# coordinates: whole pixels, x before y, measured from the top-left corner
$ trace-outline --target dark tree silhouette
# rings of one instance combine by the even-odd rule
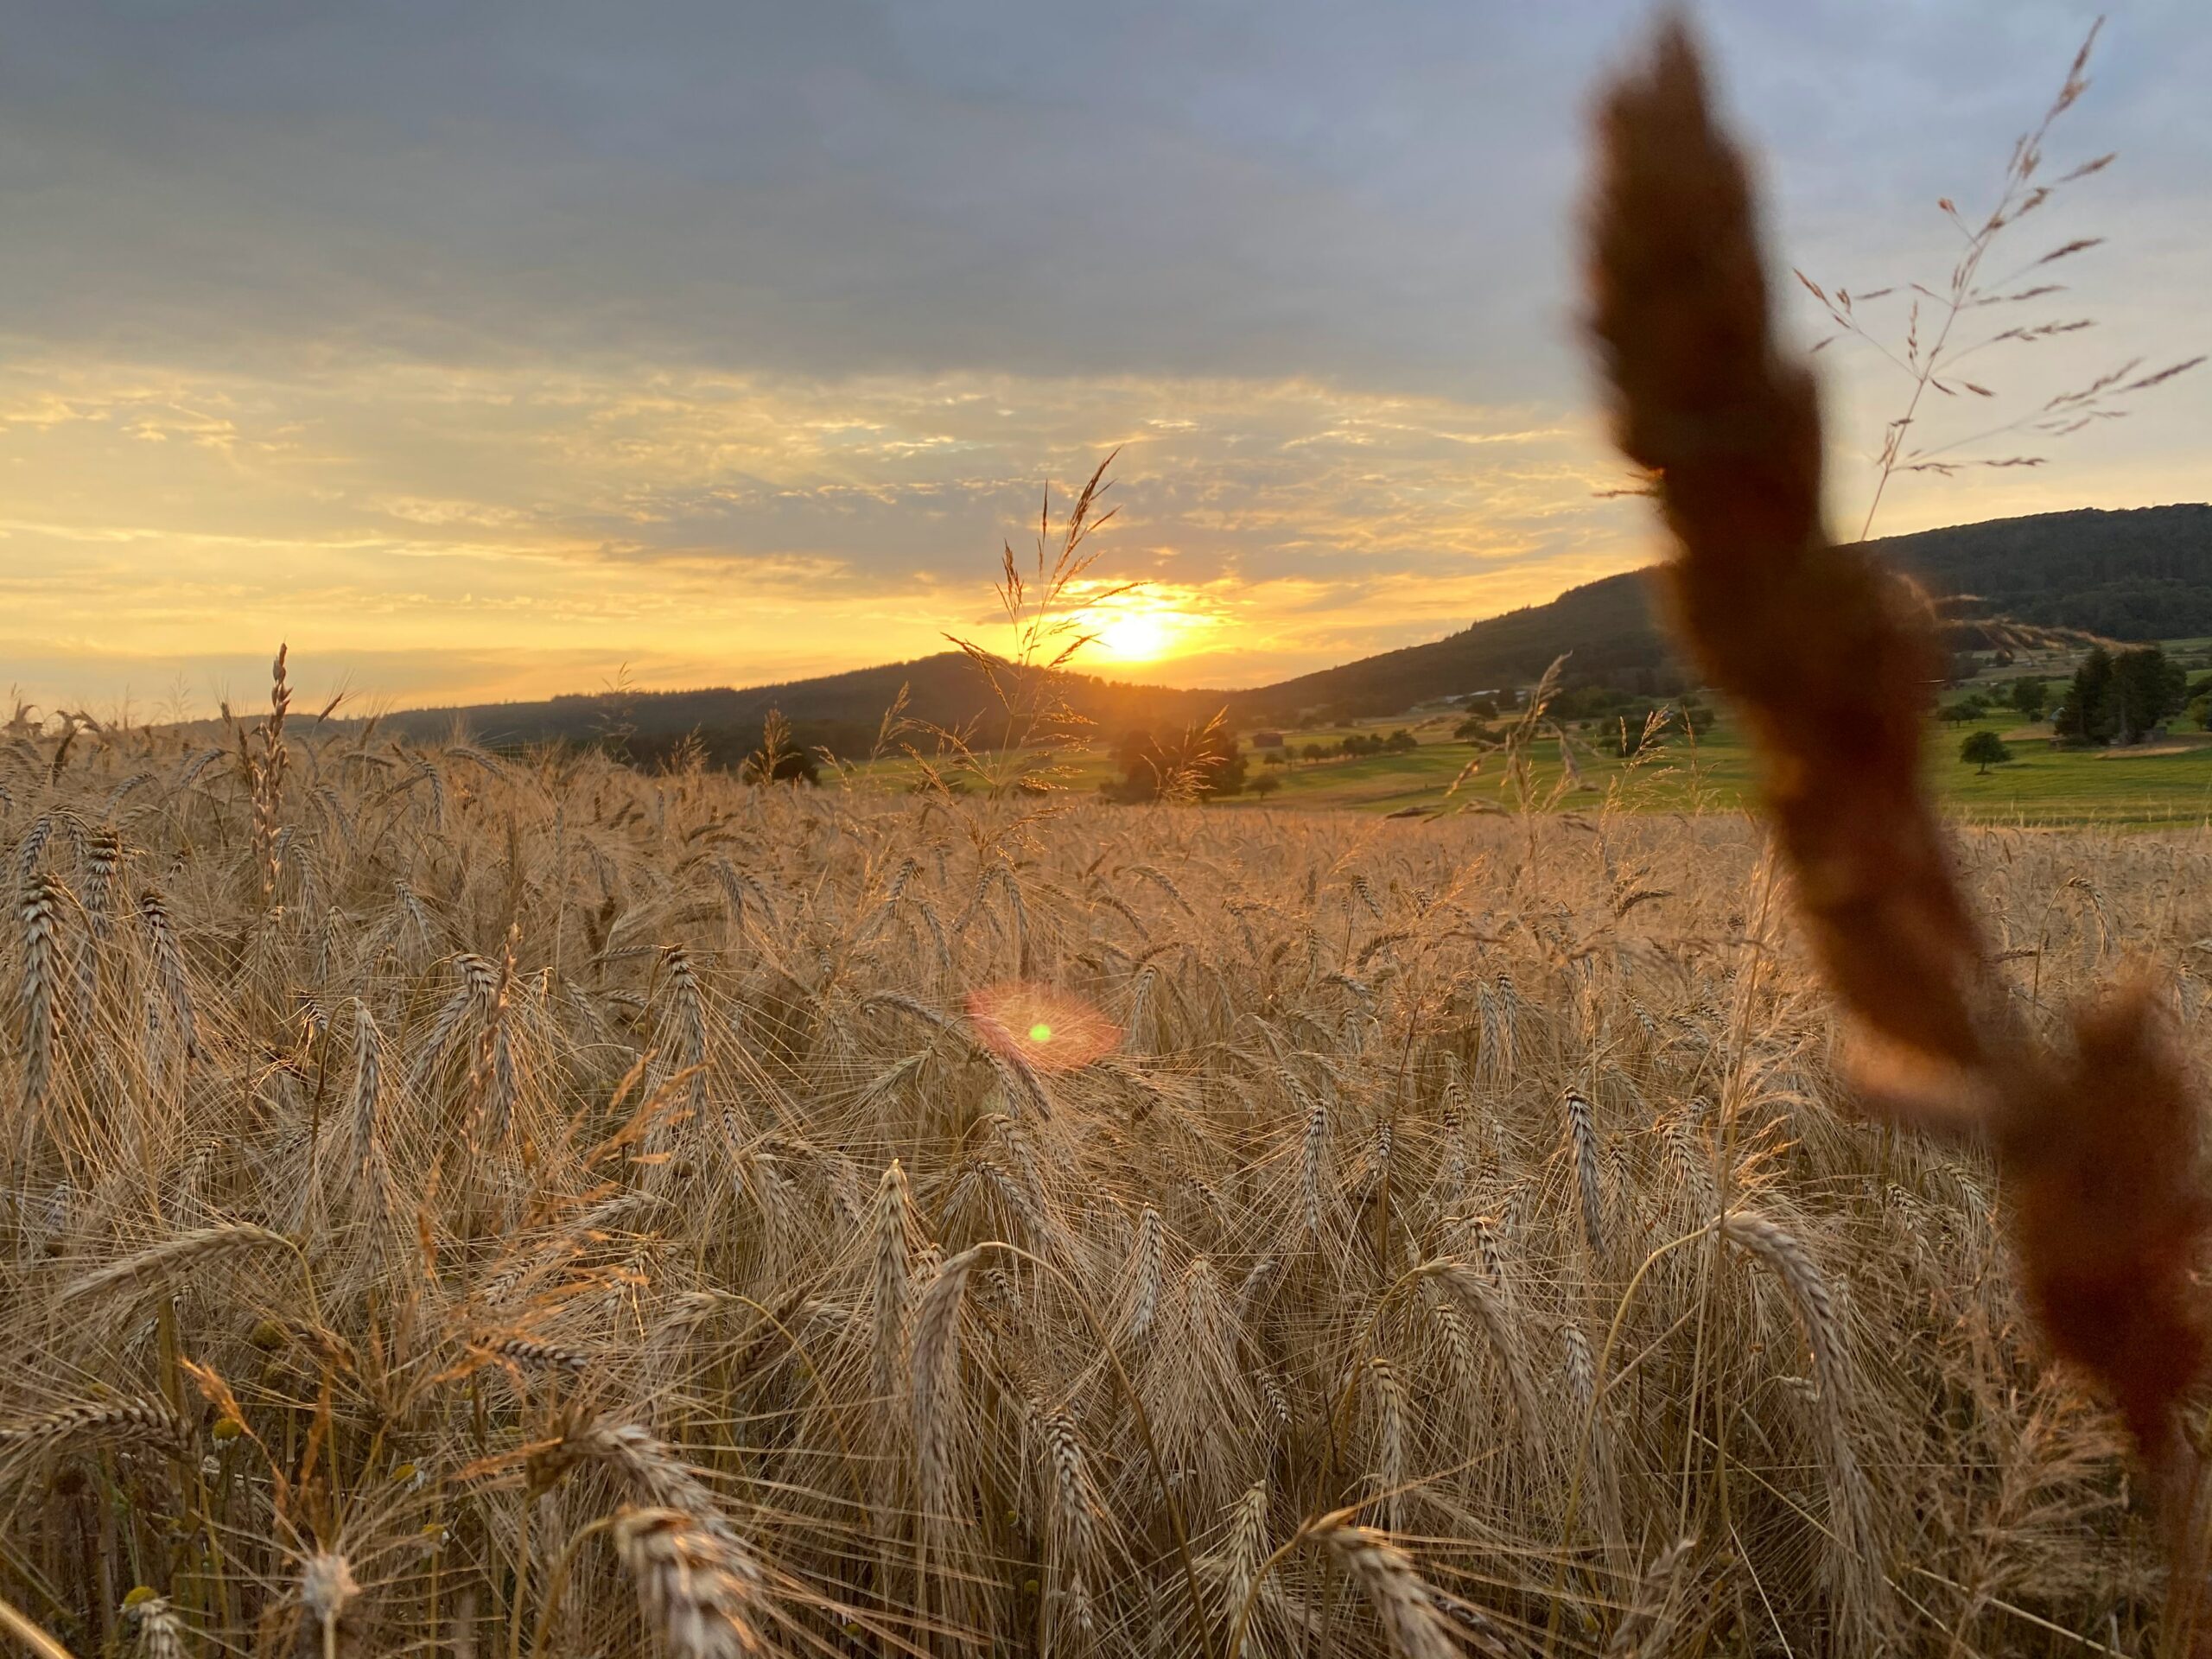
[[[2008,747],[1995,732],[1981,730],[1969,734],[1964,741],[1960,751],[1961,761],[1978,766],[1978,775],[1986,775],[1991,766],[2005,764],[2011,759]]]

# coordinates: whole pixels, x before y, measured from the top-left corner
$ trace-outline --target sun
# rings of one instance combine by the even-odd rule
[[[1103,619],[1096,626],[1098,643],[1103,652],[1118,661],[1149,661],[1162,655],[1169,645],[1173,630],[1164,615],[1153,612],[1122,612]]]
[[[1125,586],[1078,596],[1072,609],[1072,621],[1087,639],[1086,655],[1099,664],[1137,664],[1182,658],[1204,647],[1225,620],[1203,593],[1180,585],[1148,582]]]

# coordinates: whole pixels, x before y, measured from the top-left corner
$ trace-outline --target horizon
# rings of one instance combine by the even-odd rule
[[[529,705],[571,699],[588,701],[623,696],[680,696],[728,690],[742,693],[807,684],[836,677],[958,657],[963,654],[949,641],[936,650],[914,658],[889,658],[791,680],[650,685],[632,683],[589,690],[569,690],[524,697],[490,699],[477,703],[429,702],[382,706],[373,710],[377,716],[472,712],[488,708]],[[1267,688],[1278,681],[1257,681],[1238,685],[1190,683],[1142,677],[1143,663],[1128,665],[1132,671],[1116,672],[1078,661],[1068,671],[1108,683],[1174,695],[1220,694],[1226,696]],[[1446,631],[1370,654],[1374,656],[1438,641],[1506,616],[1543,608],[1586,588],[1656,569],[1654,563],[1578,582],[1553,594],[1470,620]],[[2056,516],[2084,512],[2153,512],[2178,508],[2212,509],[2212,501],[2177,501],[2149,504],[2137,508],[2060,508],[2046,512],[1905,532],[1872,538],[1874,542],[1903,539],[1948,529],[1970,529],[1980,524]],[[1364,660],[1353,658],[1322,664],[1319,672]],[[349,711],[340,718],[361,718]],[[1157,665],[1172,670],[1172,662]]]
[[[1123,683],[1234,691],[1430,639],[1652,562],[1658,534],[1609,452],[1574,322],[1584,109],[1596,78],[1643,36],[1647,8],[1610,1],[1567,17],[1404,3],[1350,22],[1325,10],[1042,17],[966,0],[917,13],[855,3],[801,16],[674,6],[633,30],[587,12],[352,15],[125,6],[55,21],[0,68],[0,192],[16,232],[0,255],[0,428],[11,678],[35,705],[205,710],[257,700],[278,642],[289,645],[305,703],[340,687],[397,709],[588,695],[625,672],[640,690],[779,683],[934,655],[953,633],[994,644],[988,588],[1003,541],[1024,556],[1048,484],[1056,508],[1118,446],[1096,577],[1147,585],[1090,619],[1104,637],[1074,668]],[[1941,277],[1955,239],[1934,202],[1951,192],[1970,217],[2012,138],[2041,115],[2094,14],[2069,6],[1767,10],[1738,0],[1700,8],[1729,108],[1762,140],[1774,257],[1834,286]],[[2052,169],[2120,152],[2015,250],[2092,237],[2056,302],[2100,326],[2041,342],[1995,379],[2007,413],[2135,357],[2149,370],[2192,353],[2212,247],[2207,200],[2212,27],[2180,3],[2152,3],[2105,29],[2085,96],[2053,131]],[[2193,500],[2212,429],[2212,375],[2150,391],[2133,418],[2068,436],[2047,465],[1893,482],[1875,537],[1999,518]],[[1856,529],[1896,372],[1848,339],[1822,352],[1840,536]],[[1821,310],[1793,284],[1773,301],[1794,338],[1821,339]],[[1042,88],[1043,68],[1071,61],[1094,76]]]

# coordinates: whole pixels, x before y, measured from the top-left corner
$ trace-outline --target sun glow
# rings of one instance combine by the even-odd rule
[[[1138,662],[1153,660],[1166,653],[1174,629],[1168,617],[1158,612],[1137,612],[1116,614],[1102,620],[1097,628],[1097,645],[1103,653],[1119,661]]]
[[[1206,637],[1227,620],[1205,597],[1192,590],[1148,583],[1129,590],[1111,591],[1076,609],[1075,622],[1091,639],[1082,658],[1093,667],[1152,663],[1185,655],[1204,646]]]

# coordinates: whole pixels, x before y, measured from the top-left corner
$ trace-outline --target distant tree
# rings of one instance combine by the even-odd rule
[[[2005,764],[2011,759],[2008,747],[1996,733],[1986,729],[1969,734],[1961,746],[1961,757],[1962,761],[1978,766],[1978,775],[1986,774],[1991,766]]]
[[[2049,706],[2049,692],[2046,684],[2039,677],[2027,676],[2014,681],[2010,699],[2012,708],[2025,720],[2032,721],[2042,719]]]
[[[1466,715],[1478,717],[1494,719],[1497,716],[1498,709],[1495,696],[1474,696],[1463,699],[1461,706]]]
[[[1495,731],[1492,726],[1484,719],[1471,715],[1459,723],[1454,729],[1454,738],[1479,745],[1487,745],[1495,741]]]
[[[1277,792],[1282,786],[1282,779],[1273,773],[1264,773],[1251,783],[1250,790],[1253,794],[1264,798]]]
[[[1241,793],[1246,785],[1248,762],[1234,736],[1217,725],[1187,735],[1184,753],[1198,779],[1198,792],[1201,799]]]
[[[2102,645],[2092,647],[2083,658],[2052,715],[2054,733],[2063,740],[2080,743],[2104,741],[2110,736],[2104,715],[2113,677],[2113,658]]]
[[[2101,645],[2088,652],[2053,715],[2054,731],[2063,739],[2077,743],[2137,742],[2183,707],[2188,693],[2186,674],[2156,644],[2112,654]]]
[[[1101,788],[1106,798],[1126,804],[1138,804],[1167,798],[1207,799],[1241,792],[1245,786],[1248,763],[1234,736],[1217,720],[1205,726],[1187,728],[1171,736],[1136,731],[1126,734],[1116,747],[1122,777]]]
[[[1322,744],[1316,741],[1310,741],[1303,745],[1300,752],[1302,758],[1310,764],[1325,759],[1328,752]]]
[[[1141,728],[1133,728],[1124,733],[1116,745],[1115,756],[1118,769],[1126,776],[1141,768],[1157,758],[1158,747],[1153,734]]]
[[[1987,701],[1980,693],[1972,693],[1945,706],[1942,711],[1945,718],[1952,723],[1982,719],[1987,712]]]
[[[1609,718],[1629,700],[1620,692],[1604,684],[1586,684],[1572,687],[1554,696],[1547,709],[1554,719],[1580,722],[1594,718]]]
[[[1384,751],[1398,753],[1411,753],[1418,747],[1418,741],[1410,730],[1402,728],[1394,730],[1383,742]]]
[[[1287,764],[1287,750],[1280,748],[1272,748],[1263,752],[1262,757],[1264,765],[1272,767],[1280,767]]]
[[[2165,656],[2163,647],[2155,644],[2124,652],[2113,659],[2113,715],[2118,740],[2126,743],[2138,742],[2181,709],[2186,699],[2186,672]]]

